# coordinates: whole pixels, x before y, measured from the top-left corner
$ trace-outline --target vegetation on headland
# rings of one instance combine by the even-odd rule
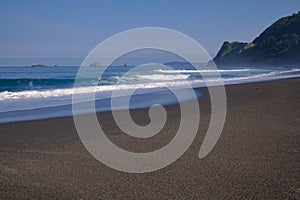
[[[213,59],[217,66],[233,66],[231,67],[239,66],[243,67],[256,66],[300,66],[300,12],[297,13],[290,16],[284,17],[278,20],[270,26],[251,42],[250,43],[234,42],[224,42],[221,48],[214,59]]]

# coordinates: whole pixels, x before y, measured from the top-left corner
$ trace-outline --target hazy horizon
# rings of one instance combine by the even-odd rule
[[[134,28],[143,27],[162,27],[179,31],[193,38],[205,48],[213,58],[224,41],[241,41],[250,42],[266,28],[280,18],[298,12],[300,1],[273,1],[269,0],[262,2],[257,0],[248,2],[236,1],[172,1],[172,3],[165,1],[153,1],[149,2],[133,1],[126,2],[120,1],[90,1],[86,2],[60,1],[37,1],[31,0],[26,2],[10,1],[0,3],[1,42],[0,55],[0,66],[8,66],[29,65],[39,63],[44,63],[48,65],[80,65],[87,54],[99,43],[114,34]],[[143,55],[131,58],[138,63],[144,61]],[[170,56],[169,61],[173,61]]]

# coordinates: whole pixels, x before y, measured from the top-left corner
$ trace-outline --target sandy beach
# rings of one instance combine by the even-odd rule
[[[203,159],[198,159],[198,153],[210,119],[210,100],[206,89],[200,89],[206,95],[199,100],[201,112],[201,119],[198,134],[190,149],[179,159],[168,167],[154,172],[143,174],[132,174],[116,171],[102,164],[92,157],[82,144],[77,134],[72,117],[4,124],[0,124],[0,199],[139,199],[300,199],[300,193],[300,88],[300,79],[289,79],[287,80],[226,86],[228,106],[226,122],[220,139],[210,154]],[[99,120],[109,138],[119,146],[130,151],[141,152],[149,151],[160,148],[169,142],[176,132],[178,126],[180,113],[178,105],[166,106],[168,117],[166,125],[160,133],[152,138],[143,140],[130,138],[119,130],[114,123],[110,112],[98,114]],[[147,108],[131,111],[133,118],[139,124],[147,124],[149,121]]]

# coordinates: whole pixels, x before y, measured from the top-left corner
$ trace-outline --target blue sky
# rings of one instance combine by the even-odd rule
[[[115,0],[105,1],[100,0],[94,1],[51,0],[47,1],[35,0],[18,1],[14,0],[0,1],[0,65],[26,65],[39,62],[45,62],[49,64],[57,63],[67,65],[75,64],[79,65],[84,57],[100,42],[112,35],[133,28],[150,26],[170,28],[184,33],[198,41],[213,57],[224,41],[251,41],[267,27],[279,18],[300,11],[300,0],[234,0],[180,1],[155,0],[149,1],[144,0],[128,1]]]

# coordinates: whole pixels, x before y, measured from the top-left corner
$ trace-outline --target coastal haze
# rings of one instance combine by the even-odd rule
[[[159,1],[143,2],[137,1],[125,2],[116,0],[112,1],[104,0],[105,1],[74,2],[69,0],[61,1],[57,0],[44,2],[32,0],[24,2],[14,0],[1,2],[0,11],[1,35],[0,42],[1,46],[0,53],[0,66],[29,66],[33,64],[43,63],[49,66],[58,65],[79,66],[88,53],[100,42],[117,33],[139,27],[162,27],[177,30],[193,38],[204,47],[212,58],[216,55],[224,41],[232,41],[249,42],[255,39],[261,32],[278,19],[299,12],[300,2],[290,0],[286,3],[268,0],[263,2],[257,0],[245,2],[234,0],[224,2],[214,1],[200,1],[192,0],[187,2],[183,1]],[[136,62],[128,65],[142,64],[140,58],[136,57]]]
[[[300,2],[262,1],[241,2],[232,0],[224,2],[206,1],[154,1],[149,2],[131,1],[94,1],[84,2],[62,1],[29,1],[25,2],[9,1],[0,3],[1,44],[0,56],[0,199],[211,199],[300,199],[299,165],[300,161],[299,121],[300,117],[299,90],[300,66]]]

